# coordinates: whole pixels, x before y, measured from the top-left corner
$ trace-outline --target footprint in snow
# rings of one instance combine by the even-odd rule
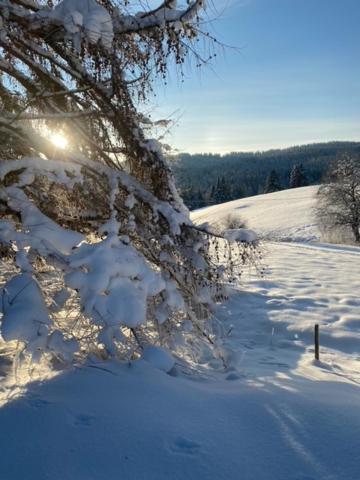
[[[264,362],[271,361],[272,361],[276,358],[274,356],[266,355],[268,356],[263,356],[260,360]]]
[[[94,422],[95,418],[93,416],[84,414],[78,414],[80,415],[76,415],[74,419],[74,425],[78,426],[82,426],[86,427],[91,426]]]
[[[246,375],[244,374],[238,374],[234,372],[232,372],[226,376],[226,380],[229,381],[234,381],[239,380],[243,378],[246,378]]]
[[[47,400],[36,397],[34,397],[29,400],[29,402],[30,406],[36,408],[42,408],[46,407],[52,403],[48,401]]]
[[[183,454],[189,455],[193,455],[197,453],[200,449],[201,445],[196,442],[193,441],[183,437],[177,437],[174,442],[173,444],[170,448],[173,452]]]

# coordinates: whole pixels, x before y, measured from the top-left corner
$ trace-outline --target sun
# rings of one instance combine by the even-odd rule
[[[54,146],[60,149],[65,149],[68,145],[68,141],[67,139],[62,133],[58,132],[55,132],[50,135],[50,139]]]

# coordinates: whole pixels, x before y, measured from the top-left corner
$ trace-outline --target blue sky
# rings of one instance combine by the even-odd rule
[[[261,150],[319,141],[340,140],[360,140],[360,0],[214,0],[218,13],[211,6],[207,15],[214,19],[208,26],[220,41],[238,48],[218,52],[218,56],[211,66],[198,71],[190,66],[185,70],[187,80],[182,85],[174,70],[166,87],[158,85],[157,90],[155,116],[160,117],[172,114],[179,119],[166,141],[180,151],[225,153],[230,151]]]

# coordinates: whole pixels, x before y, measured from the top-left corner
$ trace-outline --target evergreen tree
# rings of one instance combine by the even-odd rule
[[[213,193],[214,203],[223,203],[229,201],[231,198],[231,186],[224,176],[220,176],[222,177],[218,177],[216,185]]]
[[[196,191],[196,192],[193,203],[193,209],[200,208],[204,207],[206,204],[203,193],[200,188]]]
[[[174,172],[177,185],[185,190],[192,185],[206,193],[206,198],[209,204],[216,203],[208,197],[212,198],[218,177],[224,176],[231,182],[231,198],[236,199],[264,193],[264,188],[266,179],[271,170],[276,170],[282,188],[289,188],[289,176],[294,165],[302,164],[306,173],[306,185],[319,185],[325,173],[333,161],[345,151],[355,155],[360,154],[360,142],[330,142],[325,144],[304,145],[281,150],[274,150],[262,152],[235,152],[223,155],[215,154],[180,154],[176,162],[172,162],[172,168]]]
[[[291,188],[295,188],[302,187],[307,185],[307,180],[305,172],[302,164],[298,164],[300,165],[294,165],[290,175],[290,180],[289,187]]]
[[[208,203],[211,205],[216,203],[215,197],[216,195],[216,189],[215,185],[212,185],[211,189],[208,196]]]
[[[277,173],[275,170],[271,170],[266,180],[264,191],[264,193],[270,193],[278,191],[282,190],[281,189],[280,181]]]
[[[233,182],[231,186],[231,199],[229,200],[234,200],[243,198],[247,196],[244,192],[246,191],[244,185],[240,183],[236,182]]]
[[[195,208],[196,198],[196,192],[194,187],[192,185],[191,187],[181,192],[183,200],[186,206],[191,210]]]
[[[222,201],[225,202],[231,200],[231,186],[230,184],[226,179],[224,175],[222,178],[221,186],[222,196]]]

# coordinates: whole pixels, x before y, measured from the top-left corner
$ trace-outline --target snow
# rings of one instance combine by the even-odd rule
[[[51,322],[41,290],[35,278],[29,273],[24,273],[13,276],[0,290],[0,313],[2,314],[1,325],[1,337],[6,342],[16,341],[22,343],[23,347],[23,351],[31,355],[32,361],[36,362],[40,361],[42,353],[51,351],[64,361],[68,362],[72,360],[75,353],[78,350],[79,346],[76,340],[67,340],[60,331],[55,330],[50,333]]]
[[[144,350],[142,357],[143,361],[144,360],[154,367],[160,370],[165,372],[169,372],[174,366],[175,362],[171,354],[165,349],[161,347],[151,346],[147,346]]]
[[[110,214],[108,220],[99,229],[98,235],[86,238],[77,232],[64,229],[40,211],[30,197],[19,187],[32,182],[40,161],[44,167],[41,171],[50,179],[66,184],[69,188],[83,179],[78,166],[89,162],[83,157],[77,155],[74,161],[76,165],[73,169],[70,162],[49,162],[36,158],[30,158],[25,161],[4,162],[0,169],[0,177],[4,178],[14,169],[24,168],[15,186],[4,187],[0,193],[0,199],[21,216],[21,226],[6,220],[0,220],[0,241],[16,253],[16,265],[22,272],[31,274],[38,255],[50,259],[51,267],[60,270],[61,279],[69,289],[74,289],[80,311],[94,326],[93,341],[97,342],[106,354],[113,356],[128,343],[129,335],[123,335],[124,330],[136,328],[146,324],[148,307],[157,310],[154,328],[168,320],[174,310],[182,310],[184,306],[182,295],[166,271],[162,272],[155,263],[149,262],[130,242],[128,235],[118,236],[120,225],[114,203],[118,196],[120,184],[126,186],[130,208],[140,198],[150,204],[155,218],[161,213],[168,222],[171,230],[180,233],[182,224],[190,224],[189,215],[176,210],[167,202],[158,200],[124,172],[115,172],[105,165],[100,169],[108,176],[111,189],[109,199]],[[56,353],[66,361],[74,354],[75,342],[70,342],[71,330],[66,331],[67,339],[56,336],[50,338],[51,328],[44,332],[42,344],[36,349],[38,357],[45,356],[62,343],[64,348]],[[20,325],[14,339],[7,335],[5,318],[4,339],[19,341],[19,351],[24,348],[23,352],[32,354],[35,340],[29,339],[26,331],[22,333]],[[69,304],[57,310],[52,299],[46,296],[46,301],[51,304],[51,327],[56,324],[58,318],[69,318]],[[126,222],[132,229],[136,229],[135,215],[129,214]],[[162,302],[157,306],[155,297],[162,291]],[[139,339],[133,334],[138,346],[142,346]],[[81,356],[85,349],[78,343],[82,351],[76,352]],[[69,172],[80,173],[76,178]],[[129,357],[134,354],[128,349]]]
[[[240,229],[229,229],[224,232],[224,236],[228,241],[233,242],[243,242],[247,243],[256,242],[258,238],[257,234],[254,231],[242,228],[238,228]]]
[[[73,41],[76,49],[80,51],[81,47],[82,34],[89,43],[94,44],[100,42],[102,46],[110,50],[112,45],[114,35],[112,18],[107,10],[94,0],[62,0],[50,13],[46,12],[42,14],[62,24],[69,36]]]
[[[35,24],[50,24],[56,26],[63,26],[66,33],[65,39],[71,39],[75,48],[80,52],[81,40],[85,39],[89,43],[95,44],[99,43],[107,49],[111,49],[115,35],[149,29],[156,27],[163,28],[170,24],[175,33],[186,29],[187,25],[206,8],[205,0],[196,0],[189,2],[181,9],[176,9],[176,2],[165,2],[163,7],[158,7],[149,11],[144,9],[133,15],[128,14],[129,8],[124,9],[126,13],[115,5],[112,17],[108,10],[101,5],[95,0],[62,0],[52,9],[37,4],[36,8],[37,12],[32,14]],[[143,6],[140,1],[139,6]]]
[[[254,230],[261,237],[265,237],[274,240],[309,241],[314,241],[320,238],[319,228],[315,219],[313,209],[315,205],[318,186],[310,186],[250,197],[193,211],[191,217],[196,224],[207,222],[211,224],[222,222],[230,214],[239,216],[246,221],[249,228]]]
[[[116,33],[136,31],[156,26],[163,28],[168,24],[171,23],[171,27],[177,32],[185,28],[183,22],[189,22],[198,15],[200,14],[200,11],[206,9],[206,4],[205,0],[195,0],[191,2],[189,1],[185,9],[176,9],[177,1],[168,1],[163,3],[164,6],[154,9],[152,13],[148,13],[146,14],[142,11],[134,15],[123,15],[119,16],[117,24],[115,26]]]
[[[109,327],[124,325],[133,328],[145,323],[146,319],[147,301],[147,296],[154,296],[165,289],[165,283],[160,274],[151,268],[133,247],[123,242],[116,234],[112,233],[102,241],[94,244],[83,243],[73,254],[70,258],[69,266],[76,270],[72,271],[65,276],[65,281],[68,287],[78,290],[80,294],[83,312],[92,317],[95,323]]]
[[[19,177],[19,183],[13,185],[19,187],[30,184],[34,181],[36,172],[40,171],[51,181],[66,185],[71,188],[77,183],[82,181],[81,165],[71,162],[65,162],[53,160],[45,160],[40,157],[25,157],[21,159],[8,161],[6,160],[2,160],[0,167],[0,179],[4,180],[7,174],[11,172],[17,172],[22,169],[24,170]],[[36,138],[36,132],[31,131],[28,133]]]
[[[179,198],[180,211],[174,208],[167,202],[159,200],[147,190],[138,182],[124,171],[116,171],[106,166],[90,160],[78,154],[74,155],[67,153],[67,161],[44,160],[39,157],[26,157],[20,160],[3,161],[0,167],[0,179],[3,180],[8,173],[24,169],[26,170],[20,176],[20,180],[18,184],[11,188],[15,191],[20,191],[18,187],[28,182],[31,183],[34,178],[33,174],[40,171],[51,181],[65,185],[70,189],[76,184],[82,183],[83,179],[81,172],[81,167],[91,167],[107,176],[113,182],[119,182],[118,189],[120,185],[126,190],[132,193],[136,201],[140,200],[148,204],[153,211],[154,219],[156,219],[159,214],[163,216],[169,224],[172,234],[177,235],[181,233],[181,225],[190,225],[189,213]],[[178,196],[173,182],[171,186],[173,196]],[[114,227],[114,222],[110,221],[103,228]],[[129,203],[130,210],[134,205],[132,199],[130,195]],[[2,199],[7,202],[7,197]]]
[[[72,339],[70,340],[66,340],[61,332],[56,330],[51,333],[49,337],[47,347],[48,350],[56,354],[61,355],[62,359],[66,362],[70,362],[73,358],[75,354],[78,350],[79,346],[76,340]]]
[[[146,362],[139,361],[128,365],[111,363],[93,364],[85,368],[72,370],[50,381],[31,385],[26,395],[10,402],[0,409],[1,478],[37,480],[73,478],[77,480],[128,479],[165,480],[231,479],[286,480],[358,480],[358,442],[360,431],[358,408],[358,386],[324,379],[302,379],[289,371],[276,382],[245,379],[195,382],[188,379],[170,376],[154,368]]]
[[[27,234],[23,239],[25,242],[25,238],[30,246],[41,252],[51,252],[56,251],[62,254],[68,254],[79,244],[85,239],[82,234],[63,228],[41,212],[28,198],[22,190],[16,187],[8,187],[3,189],[2,195],[5,197],[10,207],[21,214],[22,224]],[[10,239],[9,230],[11,224],[0,221],[0,235],[7,230],[7,237],[4,236],[7,241]]]
[[[134,206],[136,204],[136,200],[133,194],[130,194],[125,201],[125,206],[131,210]]]
[[[13,377],[7,355],[7,344],[0,345],[0,400],[3,405],[0,409],[0,478],[38,480],[87,479],[208,480],[359,480],[360,396],[360,281],[359,262],[360,248],[310,242],[319,235],[310,208],[317,187],[307,187],[270,195],[255,197],[205,209],[191,214],[201,222],[219,222],[222,217],[239,210],[254,231],[285,242],[263,241],[265,272],[263,279],[250,271],[232,291],[229,300],[216,307],[215,314],[223,322],[226,333],[222,347],[230,364],[227,370],[204,368],[196,375],[185,374],[181,362],[159,347],[146,347],[142,359],[126,363],[90,361],[85,365],[72,367],[50,379],[43,375],[19,389],[25,369],[19,369]],[[314,361],[313,332],[315,323],[320,325],[320,362]],[[176,291],[171,283],[165,282],[167,295],[172,297]],[[77,265],[82,266],[90,250],[86,246]]]
[[[1,303],[0,310],[3,314],[1,325],[1,333],[2,337],[5,341],[20,340],[26,342],[34,342],[41,337],[46,336],[48,326],[50,322],[45,304],[39,287],[35,279],[28,273],[14,276],[0,291]]]
[[[330,376],[340,375],[355,383],[360,382],[360,330],[358,321],[360,309],[360,278],[357,259],[360,249],[356,253],[344,251],[340,254],[335,247],[331,252],[329,246],[323,251],[320,246],[303,248],[295,243],[271,243],[266,245],[267,251],[266,258],[267,270],[264,278],[250,276],[245,283],[243,292],[233,295],[227,303],[220,308],[219,316],[224,319],[228,329],[235,325],[230,341],[231,345],[236,344],[243,355],[239,366],[246,371],[251,370],[256,376],[261,368],[263,376],[276,365],[284,372],[291,370],[301,377],[322,376],[323,371],[312,368],[314,324],[320,324],[321,359]],[[236,334],[236,324],[241,325],[241,329]]]

